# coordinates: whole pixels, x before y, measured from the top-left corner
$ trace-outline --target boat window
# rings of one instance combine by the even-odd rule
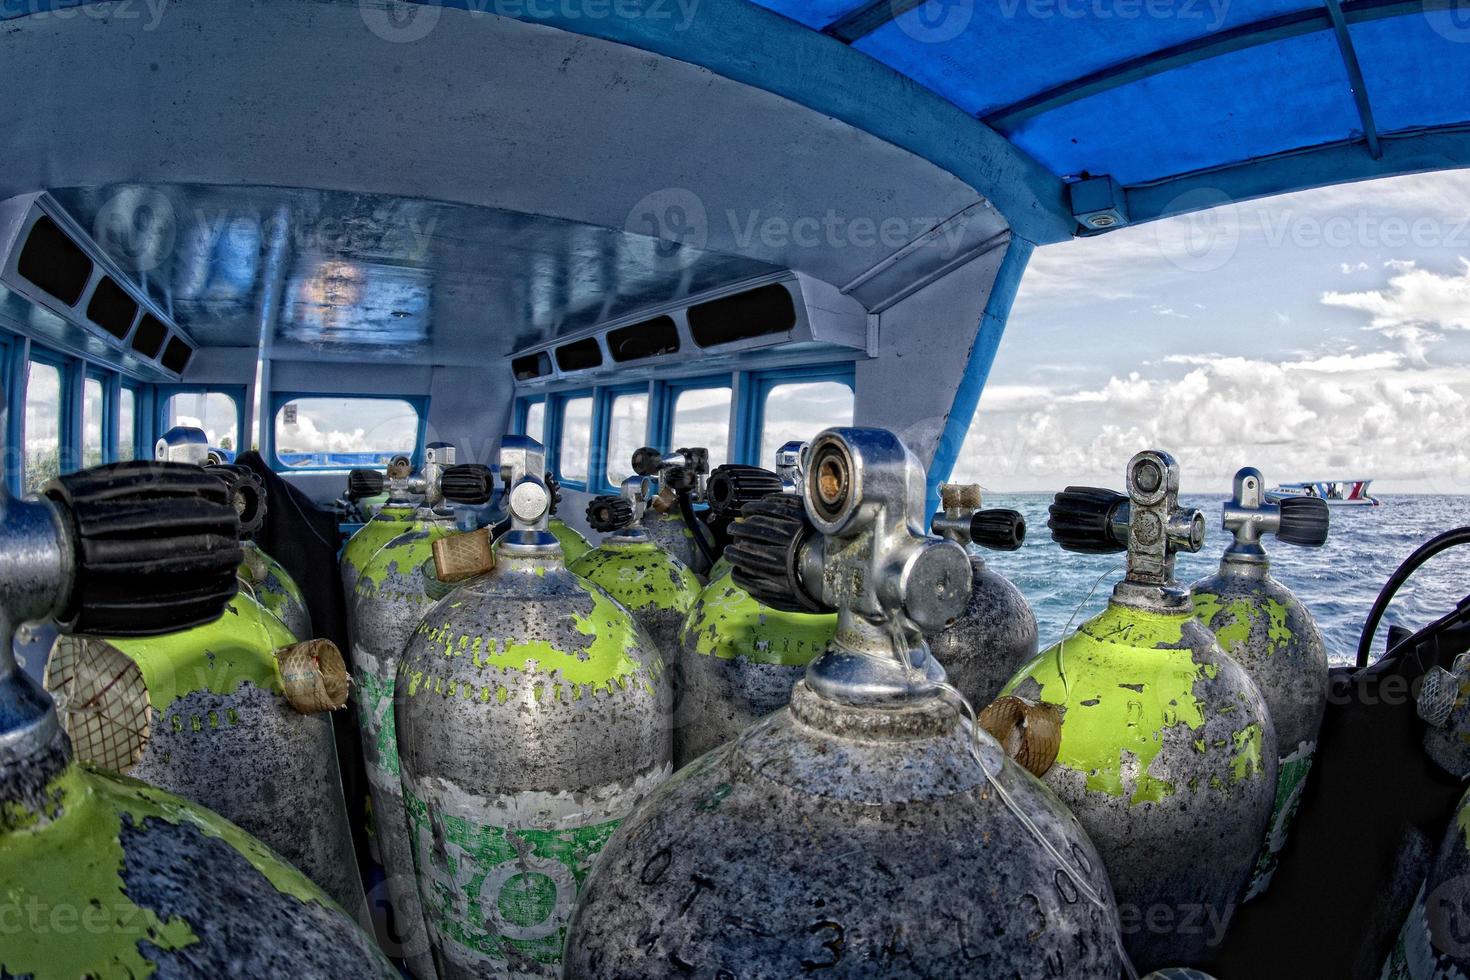
[[[220,392],[190,392],[171,395],[164,406],[163,425],[164,432],[176,425],[197,427],[205,431],[210,449],[223,451],[222,458],[232,460],[237,449],[238,429],[238,409],[233,398]]]
[[[409,402],[401,399],[350,397],[305,397],[288,400],[278,408],[275,419],[274,442],[277,461],[292,469],[373,467],[384,465],[396,454],[413,454],[417,447],[420,422],[418,413]]]
[[[854,396],[852,388],[846,384],[833,381],[818,381],[774,385],[765,395],[760,454],[757,465],[771,467],[777,449],[786,442],[795,440],[808,441],[825,429],[834,426],[849,426],[853,423]]]
[[[647,443],[648,394],[644,393],[629,393],[614,396],[609,404],[606,479],[609,485],[616,487],[631,473],[632,455]]]
[[[561,480],[585,484],[589,474],[589,460],[593,399],[588,396],[569,399],[564,402],[562,408],[557,471]]]
[[[524,425],[522,434],[541,443],[544,448],[545,440],[545,404],[543,400],[527,405]]]
[[[25,494],[37,493],[47,482],[60,474],[61,432],[61,400],[62,376],[59,367],[31,360],[27,379],[24,419],[24,435],[25,457],[23,471],[23,486]]]
[[[132,388],[122,387],[119,399],[118,440],[115,452],[115,459],[122,461],[134,459],[136,454],[136,394]]]
[[[731,389],[725,385],[720,387],[685,389],[676,395],[673,407],[673,422],[669,449],[703,447],[709,451],[709,466],[713,468],[728,462],[728,442],[731,405]]]
[[[105,401],[102,381],[98,377],[89,376],[84,379],[83,394],[83,407],[81,451],[81,466],[85,468],[100,465],[104,462]]]

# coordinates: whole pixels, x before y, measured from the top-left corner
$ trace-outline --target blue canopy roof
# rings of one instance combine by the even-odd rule
[[[1132,189],[1204,172],[1215,174],[1208,185],[1232,196],[1288,189],[1277,176],[1267,185],[1229,173],[1268,159],[1322,150],[1356,153],[1376,162],[1393,141],[1439,134],[1470,123],[1470,12],[1452,0],[920,0],[754,0],[759,4],[865,53],[977,117],[1062,179],[1106,175]],[[1297,161],[1300,187],[1427,165],[1345,167],[1338,154],[1319,154]],[[1157,196],[1151,211],[1168,212]],[[1443,166],[1443,142],[1433,144]]]

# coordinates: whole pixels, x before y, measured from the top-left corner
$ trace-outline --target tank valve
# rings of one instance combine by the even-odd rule
[[[799,495],[803,483],[805,470],[810,448],[810,443],[799,441],[790,441],[779,447],[776,453],[776,471],[782,482],[783,491]]]
[[[265,486],[260,477],[248,467],[232,464],[221,464],[208,467],[207,471],[221,480],[228,492],[239,519],[241,539],[252,538],[263,528],[267,511]]]
[[[1241,560],[1265,560],[1265,553],[1259,541],[1263,534],[1274,534],[1281,542],[1306,547],[1320,547],[1327,541],[1330,523],[1330,508],[1325,500],[1315,497],[1286,497],[1273,503],[1265,498],[1263,475],[1254,467],[1244,467],[1235,474],[1232,498],[1223,505],[1222,527],[1235,537],[1226,550],[1226,557]]]
[[[866,704],[909,698],[944,676],[922,636],[945,628],[963,612],[971,591],[971,565],[966,551],[955,542],[914,532],[922,523],[926,479],[921,465],[896,436],[882,429],[838,428],[824,431],[812,443],[801,496],[775,495],[747,506],[728,553],[736,583],[767,604],[794,611],[837,611],[837,641],[809,667],[807,682],[814,690],[845,703]],[[887,661],[880,669],[873,657]]]
[[[384,473],[370,469],[355,469],[349,472],[347,495],[349,499],[356,500],[372,497],[382,493],[387,485],[387,479]]]
[[[1015,510],[998,508],[981,510],[982,495],[980,486],[971,484],[940,484],[941,511],[931,521],[932,532],[962,545],[971,544],[992,550],[1007,551],[1017,550],[1025,543],[1026,523],[1024,516]]]
[[[708,450],[704,448],[682,448],[666,455],[651,447],[642,447],[633,454],[632,463],[635,474],[645,477],[657,477],[661,489],[668,488],[678,494],[689,496],[698,503],[705,500],[706,482],[710,474]]]
[[[495,490],[495,475],[489,467],[481,464],[458,464],[444,467],[440,476],[440,487],[443,498],[451,502],[472,505],[480,505],[489,501]]]
[[[1170,453],[1150,449],[1136,454],[1127,465],[1127,496],[1100,488],[1070,487],[1058,494],[1050,508],[1049,524],[1055,541],[1067,550],[1082,553],[1106,553],[1128,551],[1126,584],[1143,587],[1173,586],[1174,555],[1179,551],[1197,552],[1204,546],[1205,522],[1202,512],[1178,504],[1180,468]]]
[[[731,520],[741,515],[742,508],[748,503],[783,491],[783,479],[775,473],[760,467],[734,464],[725,464],[712,470],[707,482],[706,497],[711,512],[716,518]]]

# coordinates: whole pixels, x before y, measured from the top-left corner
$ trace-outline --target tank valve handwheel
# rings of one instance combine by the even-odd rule
[[[1009,509],[996,508],[976,512],[971,518],[970,529],[970,539],[973,544],[992,550],[1015,551],[1023,546],[1026,535],[1026,522],[1022,513]]]
[[[808,594],[801,584],[796,565],[802,543],[815,534],[801,498],[787,494],[774,494],[745,505],[741,520],[731,526],[732,541],[724,556],[732,563],[734,582],[759,601],[778,610],[801,613],[821,613],[831,611]]]
[[[232,464],[210,466],[207,471],[222,481],[230,495],[240,522],[240,533],[243,539],[253,537],[263,527],[267,511],[265,486],[260,477],[248,467]]]
[[[1288,497],[1280,500],[1280,524],[1274,535],[1282,542],[1309,547],[1323,546],[1328,538],[1330,523],[1330,507],[1324,499],[1309,497]]]
[[[1103,554],[1125,551],[1128,543],[1126,533],[1118,535],[1116,518],[1121,508],[1130,505],[1128,496],[1111,490],[1087,487],[1069,487],[1056,495],[1050,507],[1048,524],[1054,541],[1069,552]]]
[[[586,513],[588,523],[592,530],[602,533],[614,532],[633,524],[634,507],[631,501],[619,495],[602,495],[596,497],[589,503]]]
[[[44,487],[44,496],[59,505],[73,543],[75,570],[71,592],[57,620],[65,632],[137,637],[175,631],[216,620],[237,590],[236,574],[244,555],[239,543],[239,520],[228,490],[217,476],[196,466],[132,460],[85,470],[55,479]]]
[[[550,496],[550,515],[556,516],[563,498],[563,492],[560,484],[548,469],[543,476],[543,481]]]
[[[444,469],[441,478],[441,492],[446,499],[456,503],[478,505],[486,503],[494,493],[495,485],[495,475],[490,468],[481,464],[457,464]]]
[[[653,447],[642,447],[634,452],[632,458],[632,466],[635,474],[646,477],[657,477],[662,469],[663,459],[663,454]]]
[[[356,500],[375,496],[383,492],[386,484],[384,474],[378,471],[369,469],[355,469],[349,472],[347,497]]]
[[[781,478],[776,474],[760,467],[734,464],[724,464],[714,469],[707,480],[706,499],[712,513],[715,517],[731,519],[740,516],[742,508],[749,502],[782,492],[783,486]]]

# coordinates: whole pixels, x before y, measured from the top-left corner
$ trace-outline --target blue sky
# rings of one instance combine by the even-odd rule
[[[1371,476],[1383,492],[1470,493],[1470,170],[1350,184],[1213,208],[1207,211],[1039,249],[1032,258],[955,476],[999,490],[1052,489],[1063,483],[1117,484],[1128,455],[1148,445],[1172,451],[1182,463],[1186,490],[1225,492],[1237,467],[1256,464],[1270,481]]]

